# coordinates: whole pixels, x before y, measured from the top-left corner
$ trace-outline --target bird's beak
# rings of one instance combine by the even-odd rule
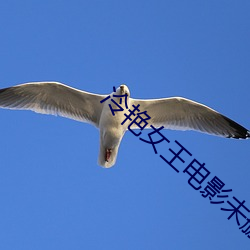
[[[124,85],[122,85],[120,86],[121,92],[121,94],[124,94],[125,90],[124,89]]]

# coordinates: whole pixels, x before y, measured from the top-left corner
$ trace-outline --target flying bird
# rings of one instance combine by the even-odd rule
[[[214,135],[228,138],[245,139],[250,137],[250,131],[232,120],[212,109],[200,103],[181,97],[176,97],[157,99],[134,99],[130,97],[130,91],[126,85],[121,85],[109,95],[103,95],[91,93],[79,90],[57,82],[34,82],[17,85],[9,88],[0,89],[0,108],[23,110],[31,110],[38,113],[56,115],[92,124],[100,130],[100,147],[99,151],[98,164],[106,168],[110,168],[115,164],[120,143],[125,133],[128,129],[128,122],[124,122],[125,118],[124,111],[133,110],[136,106],[141,111],[146,111],[151,118],[145,128],[151,128],[150,124],[157,128],[163,126],[167,129],[182,130],[193,130]],[[116,102],[124,112],[115,112],[111,110],[116,110]],[[137,125],[131,123],[130,129],[140,129]],[[125,97],[126,101],[121,103],[121,96]]]

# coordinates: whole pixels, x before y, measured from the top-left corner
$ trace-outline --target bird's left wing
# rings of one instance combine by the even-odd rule
[[[149,100],[135,99],[130,98],[132,106],[133,103],[135,105],[140,104],[139,110],[143,111],[147,111],[147,113],[151,118],[148,122],[147,128],[150,128],[150,125],[157,127],[163,126],[168,129],[181,130],[194,130],[210,134],[226,137],[241,138],[246,139],[244,138],[250,137],[250,133],[248,130],[232,120],[212,109],[202,104],[184,98],[178,97],[172,97],[174,98],[153,99]],[[131,129],[139,128],[134,124]]]
[[[58,115],[80,121],[91,123],[98,127],[100,117],[102,110],[102,104],[99,102],[107,96],[103,95],[100,95],[82,91],[57,82],[34,82],[30,83],[22,84],[16,86],[3,89],[0,89],[0,107],[3,108],[25,110],[31,110],[40,113],[45,114]]]

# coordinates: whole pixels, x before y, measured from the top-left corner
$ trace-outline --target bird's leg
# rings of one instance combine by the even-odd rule
[[[112,151],[111,149],[106,149],[105,156],[105,161],[108,162],[110,158]]]

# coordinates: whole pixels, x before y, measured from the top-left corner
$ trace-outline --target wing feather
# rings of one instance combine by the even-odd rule
[[[88,122],[98,126],[100,117],[102,110],[102,104],[99,102],[107,96],[103,95],[100,95],[87,92],[76,89],[57,82],[33,82],[15,86],[10,88],[0,89],[0,108],[27,110],[31,110],[40,113],[45,114],[58,115],[80,121],[84,122]]]
[[[232,120],[212,109],[200,103],[187,99],[180,97],[172,97],[174,98],[152,99],[151,100],[133,99],[131,97],[131,104],[135,105],[140,104],[140,109],[147,112],[151,118],[146,128],[150,128],[150,125],[157,127],[163,126],[168,129],[181,130],[195,130],[206,133],[225,137],[240,138],[246,138],[250,137],[250,132],[245,128]],[[137,129],[136,125],[133,125],[132,128]]]

